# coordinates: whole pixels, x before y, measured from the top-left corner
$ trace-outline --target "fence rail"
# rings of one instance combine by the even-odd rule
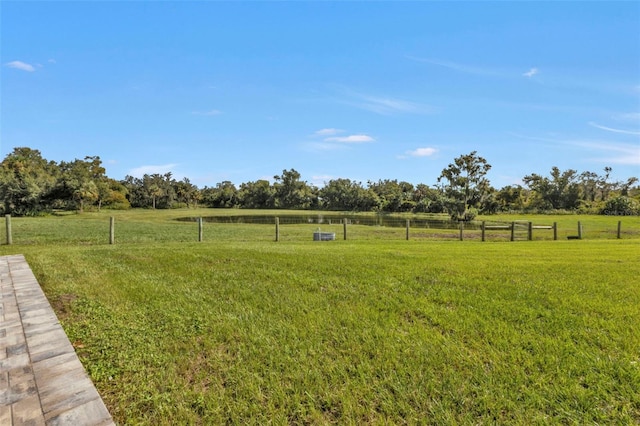
[[[535,224],[531,221],[486,221],[466,223],[458,223],[386,217],[383,222],[378,218],[323,218],[312,220],[281,216],[258,217],[250,223],[231,218],[226,222],[210,222],[204,216],[157,222],[127,221],[112,217],[88,220],[76,219],[58,219],[16,218],[13,224],[11,215],[6,215],[5,237],[6,245],[66,242],[84,244],[109,244],[175,241],[247,240],[283,241],[312,240],[315,232],[326,232],[335,235],[337,240],[386,239],[427,240],[516,241],[572,239],[599,238],[640,238],[640,220],[632,219],[623,226],[623,221],[611,222],[605,226],[588,223],[586,233],[583,221],[578,221],[576,226],[564,221],[561,229],[557,222]]]

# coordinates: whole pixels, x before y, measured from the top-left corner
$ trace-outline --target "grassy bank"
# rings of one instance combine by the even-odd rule
[[[24,253],[114,417],[122,424],[324,423],[421,423],[444,424],[475,423],[640,423],[640,330],[634,325],[640,323],[640,252],[637,238],[485,244],[468,242],[389,239],[359,239],[321,243],[308,241],[308,228],[300,229],[300,237],[275,243],[270,229],[261,238],[249,238],[261,227],[241,226],[224,238],[193,242],[193,224],[168,223],[162,216],[142,215],[126,220],[139,235],[160,225],[166,234],[161,240],[143,239],[112,245],[77,238],[73,244],[34,234],[37,243],[0,246],[0,254]],[[103,219],[84,216],[39,219],[53,228],[64,224],[72,235],[82,221],[104,227]],[[184,225],[184,241],[174,235]]]

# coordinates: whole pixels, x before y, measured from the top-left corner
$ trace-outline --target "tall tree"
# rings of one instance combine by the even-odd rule
[[[127,198],[127,188],[120,182],[114,179],[108,178],[98,185],[99,194],[98,207],[99,211],[102,205],[106,205],[112,208],[119,209],[129,209],[131,206]]]
[[[268,180],[258,180],[244,183],[241,184],[238,193],[239,204],[241,208],[256,209],[266,209],[275,207],[275,190]]]
[[[413,210],[415,203],[413,200],[413,194],[414,188],[412,184],[407,182],[394,180],[385,179],[377,182],[369,182],[369,187],[378,197],[380,201],[380,210],[388,212],[404,212]]]
[[[438,179],[439,183],[444,181],[443,191],[447,199],[447,209],[451,217],[458,220],[472,220],[476,213],[470,208],[479,208],[483,202],[485,197],[490,193],[490,182],[485,176],[491,168],[486,159],[477,155],[477,151],[472,151],[471,153],[458,157],[444,169]]]
[[[604,171],[605,173],[603,177],[602,177],[600,181],[601,189],[601,200],[604,201],[608,199],[609,193],[612,190],[611,185],[608,181],[612,168],[610,167],[605,167]]]
[[[627,179],[627,181],[620,184],[620,195],[625,196],[629,196],[629,192],[633,185],[638,182],[638,178],[636,177],[631,177]]]
[[[96,156],[87,157],[83,160],[76,159],[72,162],[61,162],[59,166],[60,174],[56,187],[55,195],[61,203],[71,203],[72,207],[82,212],[88,202],[90,204],[97,202],[101,205],[104,198],[109,196],[108,179],[105,174],[106,170],[102,167],[100,157]]]
[[[126,176],[122,183],[126,188],[129,201],[132,207],[170,208],[176,197],[174,187],[176,182],[172,177],[172,172],[162,174],[146,174],[141,178]]]
[[[495,198],[498,205],[499,210],[506,212],[513,210],[522,210],[524,206],[524,193],[525,191],[523,187],[519,185],[510,185],[502,188],[497,192]]]
[[[34,215],[46,210],[50,207],[48,198],[56,182],[59,170],[55,162],[49,162],[43,158],[39,150],[35,150],[25,147],[14,148],[12,153],[7,155],[0,165],[0,195],[4,212],[16,215]]]
[[[524,183],[532,190],[532,197],[529,201],[529,206],[535,208],[545,210],[553,209],[568,210],[574,209],[578,206],[580,197],[580,187],[577,180],[578,176],[576,170],[569,169],[563,172],[557,167],[554,166],[551,171],[550,178],[534,174],[528,175],[523,178]]]
[[[328,182],[318,192],[321,202],[321,208],[328,210],[359,211],[368,211],[378,204],[379,200],[376,194],[372,190],[364,188],[360,182],[353,181],[349,179],[333,179]]]
[[[203,195],[203,203],[209,207],[218,208],[230,208],[238,206],[238,191],[235,185],[229,181],[224,181],[217,184],[216,187],[212,188],[205,187],[202,191]]]
[[[150,175],[145,174],[142,179],[142,184],[147,196],[151,201],[152,207],[154,210],[158,207],[165,208],[169,208],[175,199],[174,185],[175,181],[172,177],[171,171],[164,174],[159,174],[157,173]]]
[[[176,195],[177,201],[181,203],[185,203],[187,207],[191,207],[191,205],[196,205],[200,198],[200,192],[196,186],[191,183],[189,179],[185,177],[183,180],[174,183],[174,191]]]
[[[282,175],[278,175],[274,176],[275,202],[277,208],[292,209],[308,209],[317,204],[317,190],[308,185],[306,181],[302,181],[300,173],[293,169],[288,170],[283,170]]]
[[[413,195],[413,200],[415,204],[413,211],[417,213],[446,213],[446,203],[442,192],[436,188],[432,188],[425,184],[420,184],[416,185]]]
[[[602,180],[598,174],[590,171],[585,171],[580,174],[579,177],[581,192],[581,196],[584,201],[591,202],[595,202],[598,192]]]

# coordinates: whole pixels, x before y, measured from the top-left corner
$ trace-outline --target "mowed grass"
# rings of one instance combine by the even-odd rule
[[[198,240],[197,218],[210,216],[243,215],[278,216],[282,218],[288,215],[321,215],[323,212],[303,211],[277,211],[226,209],[202,209],[106,211],[80,214],[66,213],[57,216],[11,219],[13,243],[23,245],[39,245],[54,244],[85,245],[108,244],[111,216],[115,219],[115,243],[193,242]],[[583,239],[617,239],[618,222],[621,222],[620,239],[640,239],[640,216],[561,215],[492,215],[477,217],[475,228],[467,226],[463,233],[464,240],[481,242],[479,223],[484,220],[489,225],[507,225],[514,221],[529,222],[536,226],[550,226],[557,222],[557,234],[559,241],[578,234],[578,222],[582,225]],[[275,220],[263,224],[204,224],[204,239],[220,241],[275,241]],[[356,225],[350,223],[347,227],[347,240],[406,240],[405,219],[430,217],[426,215],[395,215],[397,227]],[[336,239],[343,240],[345,227],[339,223],[308,223],[295,225],[283,224],[279,226],[280,241],[309,241],[316,230],[335,233]],[[410,240],[439,241],[458,241],[460,236],[459,229],[442,229],[438,224],[427,227],[411,223],[409,235]],[[486,242],[500,242],[509,241],[511,232],[507,230],[486,230]],[[548,229],[535,229],[532,236],[535,241],[553,241],[553,231]],[[3,223],[0,227],[0,242],[6,242],[6,231]],[[517,239],[526,239],[526,226],[516,234]],[[191,218],[193,221],[179,221],[180,218]],[[361,213],[363,217],[374,213]]]
[[[170,223],[157,214],[128,213],[131,233],[145,236],[112,246],[105,243],[103,219],[86,215],[18,221],[23,237],[32,228],[30,242],[0,247],[0,254],[24,253],[59,316],[68,335],[115,419],[121,424],[416,424],[505,423],[516,424],[583,423],[632,424],[640,422],[640,243],[639,239],[486,243],[428,240],[403,241],[403,230],[394,230],[390,237],[313,243],[308,227],[295,227],[279,242],[273,242],[273,227],[257,225],[207,226],[204,243],[195,242],[194,225]],[[66,238],[40,236],[36,229],[64,227]],[[94,237],[83,237],[87,228],[96,229]]]

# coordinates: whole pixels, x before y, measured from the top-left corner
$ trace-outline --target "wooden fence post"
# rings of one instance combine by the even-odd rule
[[[461,221],[459,223],[459,240],[462,241],[463,241],[463,237],[464,223],[465,222]]]
[[[511,225],[511,232],[510,241],[515,241],[515,222],[512,222]]]
[[[10,213],[5,215],[6,223],[6,241],[7,245],[11,245],[12,243],[12,232],[11,221],[11,217]]]
[[[618,221],[617,230],[617,239],[621,239],[621,227],[622,221]]]
[[[533,225],[531,221],[529,222],[528,223],[528,240],[531,241],[532,241],[533,237]]]
[[[557,222],[554,222],[553,225],[553,237],[554,241],[556,241],[558,237],[557,228]]]
[[[407,242],[409,240],[410,232],[410,221],[408,218],[406,221],[406,238]]]
[[[109,244],[113,245],[115,242],[115,219],[114,217],[110,217],[110,223],[109,240]]]
[[[344,218],[343,221],[343,239],[346,240],[347,240],[347,218]]]
[[[578,223],[578,239],[582,240],[582,235],[583,231],[581,222],[579,220]]]
[[[279,217],[275,217],[275,241],[278,242],[279,240]]]
[[[482,221],[481,226],[481,241],[484,242],[485,240],[485,226],[486,222],[484,221]]]
[[[200,217],[198,219],[198,242],[202,242],[203,240],[203,219],[204,218]]]

